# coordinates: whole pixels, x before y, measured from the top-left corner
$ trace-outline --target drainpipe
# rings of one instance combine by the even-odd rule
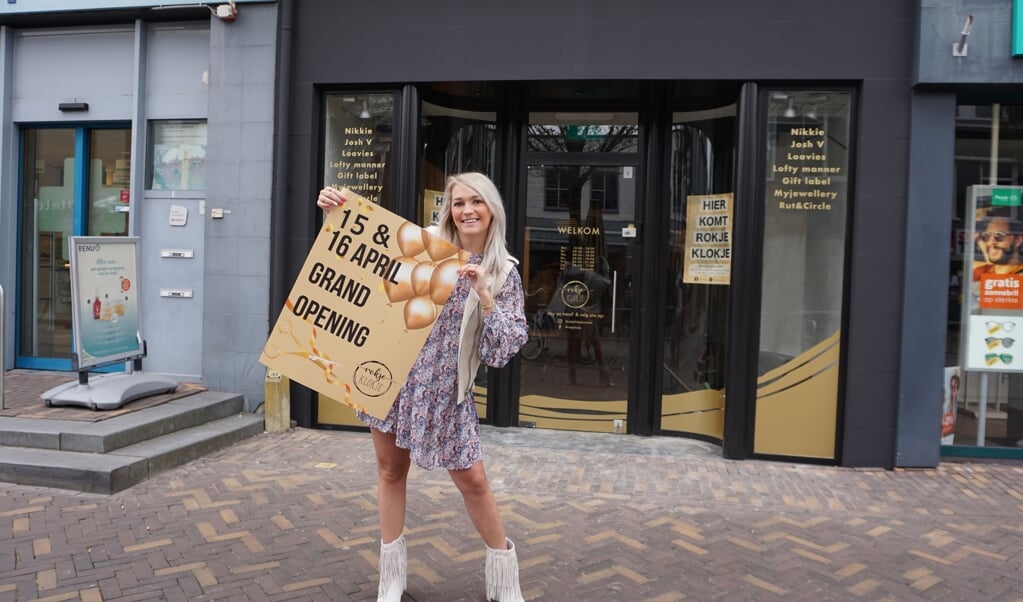
[[[291,89],[291,73],[294,7],[292,0],[279,0],[279,30],[276,85],[277,105],[275,119],[274,162],[271,234],[270,277],[270,314],[273,319],[283,305],[288,283],[280,282],[287,265],[287,239],[289,212],[287,207],[288,191],[291,187],[288,165],[288,142],[290,135],[290,124],[289,120]]]
[[[294,0],[280,0],[278,4],[279,29],[276,86],[276,98],[273,183],[273,194],[271,204],[269,303],[269,320],[267,324],[267,335],[283,304],[291,284],[283,281],[287,273],[288,259],[293,250],[288,247],[291,239],[289,235],[294,217],[288,207],[289,191],[292,187],[291,176],[288,167],[288,148],[290,136],[290,101],[292,93],[292,60],[295,4]],[[284,386],[290,389],[286,378],[276,384],[276,393],[272,396],[275,403],[284,403],[290,405],[290,395],[280,390]],[[306,408],[297,417],[300,424],[309,424],[311,420],[311,408]],[[283,407],[273,408],[273,415],[290,415]],[[267,408],[267,413],[271,415],[271,408]]]

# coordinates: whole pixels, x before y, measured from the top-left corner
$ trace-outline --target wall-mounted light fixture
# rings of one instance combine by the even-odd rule
[[[58,104],[58,109],[62,112],[81,112],[88,111],[89,107],[88,103],[84,102],[63,102]]]
[[[782,115],[787,118],[793,118],[797,115],[794,106],[794,101],[791,95],[788,99],[787,106]]]
[[[959,40],[958,42],[953,44],[952,53],[953,57],[967,57],[968,49],[967,39],[971,31],[974,19],[973,15],[969,15],[966,21]]]
[[[369,119],[371,116],[368,110],[368,104],[366,100],[363,101],[363,106],[362,110],[358,116],[362,119]]]

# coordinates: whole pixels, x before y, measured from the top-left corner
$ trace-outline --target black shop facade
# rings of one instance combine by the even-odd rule
[[[500,9],[390,2],[353,6],[318,0],[281,2],[277,148],[270,312],[282,306],[324,217],[312,202],[321,186],[341,185],[425,227],[435,219],[447,175],[465,171],[486,172],[499,186],[508,214],[509,245],[519,260],[531,338],[506,368],[480,370],[474,386],[480,420],[495,426],[692,437],[721,444],[724,456],[778,458],[856,466],[895,466],[898,440],[924,428],[898,413],[900,309],[884,300],[901,297],[908,121],[914,24],[910,3],[818,7],[808,13],[805,2],[743,3],[737,20],[722,8],[601,2],[572,5],[517,3]],[[346,405],[293,383],[291,415],[304,427],[363,428]],[[892,33],[866,52],[859,40],[876,37],[878,27]],[[935,413],[934,460],[938,460],[940,420]]]

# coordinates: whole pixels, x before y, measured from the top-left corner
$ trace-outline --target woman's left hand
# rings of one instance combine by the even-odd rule
[[[486,271],[481,265],[471,264],[467,264],[458,269],[459,275],[468,278],[473,288],[484,304],[489,300],[492,301],[487,285]]]

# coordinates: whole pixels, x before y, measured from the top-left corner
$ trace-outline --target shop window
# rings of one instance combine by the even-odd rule
[[[325,104],[327,113],[325,124],[324,185],[346,187],[390,209],[390,163],[394,101],[394,94],[343,93],[326,95]],[[478,171],[495,178],[496,130],[496,114],[423,102],[421,108],[419,139],[420,143],[420,186],[421,212],[418,217],[419,224],[425,226],[437,221],[447,175],[469,171]],[[319,425],[363,426],[350,407],[321,395],[318,402],[317,419]],[[487,367],[481,366],[476,377],[474,391],[478,416],[485,422],[487,415]]]
[[[978,104],[957,106],[955,146],[955,184],[954,211],[949,250],[947,341],[943,386],[941,438],[943,445],[972,449],[966,454],[982,454],[980,448],[1023,448],[1023,360],[1018,354],[1019,325],[1023,329],[1023,302],[1019,302],[1018,288],[1023,282],[1023,201],[1023,105]]]
[[[421,109],[420,198],[422,202],[421,225],[428,225],[437,221],[447,177],[454,174],[472,171],[483,173],[496,180],[496,112],[469,110],[463,107],[438,104],[423,101]],[[486,423],[488,414],[488,368],[481,365],[475,378],[474,394],[478,416]],[[505,199],[506,207],[509,200]]]
[[[326,95],[324,100],[325,112],[323,185],[349,189],[375,203],[391,209],[390,194],[390,164],[392,145],[395,97],[393,93],[340,93]]]
[[[205,120],[162,120],[151,122],[147,157],[146,188],[151,190],[202,191],[206,189],[206,165],[207,125]]]
[[[844,293],[850,146],[851,93],[838,91],[771,90],[767,95],[767,123],[762,264],[762,287],[754,447],[757,454],[834,459],[838,414],[838,382]]]
[[[732,191],[736,104],[708,112],[674,112],[671,133],[670,175],[670,202],[668,216],[669,247],[663,278],[668,285],[664,305],[666,327],[663,336],[663,360],[660,428],[664,431],[691,433],[718,441],[723,440],[727,339],[731,272],[732,226],[727,218],[734,204]],[[708,250],[719,257],[703,260],[694,250]],[[698,242],[698,233],[713,233]]]
[[[420,133],[421,141],[420,173],[421,195],[423,206],[421,224],[426,225],[436,222],[446,179],[450,175],[471,171],[482,172],[495,179],[496,133],[496,112],[475,111],[423,102]]]

